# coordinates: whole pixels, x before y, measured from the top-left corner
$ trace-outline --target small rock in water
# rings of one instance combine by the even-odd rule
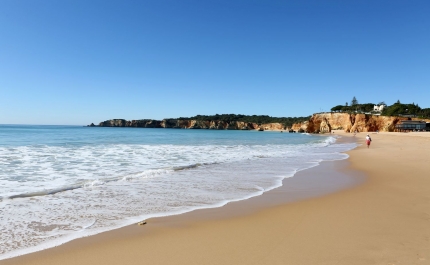
[[[148,222],[144,221],[140,221],[142,222],[139,222],[136,224],[140,225],[144,225]]]

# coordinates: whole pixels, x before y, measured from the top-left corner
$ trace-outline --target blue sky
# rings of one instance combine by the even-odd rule
[[[430,107],[430,1],[223,1],[167,1],[161,0],[153,1],[3,0],[0,9],[0,124],[71,124],[82,125],[114,118],[136,119],[145,118],[157,119],[218,113],[259,114],[274,116],[306,116],[351,100],[354,95],[362,103],[386,101],[390,105],[399,99],[405,103],[417,103],[422,107]]]

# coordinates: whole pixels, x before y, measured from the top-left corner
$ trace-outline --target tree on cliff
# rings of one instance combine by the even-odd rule
[[[358,104],[359,107],[361,111],[365,112],[369,112],[373,111],[374,105],[376,104],[372,103],[367,103],[363,104]]]
[[[332,112],[339,112],[343,110],[344,106],[342,105],[338,105],[332,108],[331,109]]]
[[[348,103],[345,104],[345,106],[341,105],[334,106],[331,110],[333,112],[346,112],[350,113],[355,112],[369,112],[373,111],[374,105],[376,105],[372,103],[358,104],[358,102],[355,98],[355,101],[353,102],[357,102],[355,105],[348,106]]]
[[[430,108],[421,109],[418,104],[414,103],[410,104],[402,104],[399,99],[397,102],[388,107],[384,101],[379,102],[377,105],[383,105],[387,106],[382,111],[381,115],[386,116],[397,116],[401,114],[417,115],[418,117],[425,118],[430,118]],[[373,103],[369,103],[359,104],[355,96],[352,101],[349,107],[347,101],[344,106],[340,105],[335,106],[331,108],[331,112],[358,113],[365,113],[372,112],[375,104]]]
[[[214,121],[235,122],[233,121],[245,122],[261,124],[268,123],[280,123],[287,127],[291,127],[293,124],[298,123],[309,120],[310,116],[304,117],[273,117],[266,115],[255,115],[249,116],[251,115],[235,114],[218,114],[214,115],[198,115],[191,117],[183,117],[177,118],[183,120],[193,120],[210,121]]]
[[[397,103],[396,101],[396,103],[383,109],[382,114],[382,115],[389,116],[398,116],[401,114],[420,115],[425,115],[422,111],[422,109],[416,104],[407,104]]]
[[[423,117],[424,118],[430,118],[430,108],[427,108],[423,109],[420,111],[419,116]]]

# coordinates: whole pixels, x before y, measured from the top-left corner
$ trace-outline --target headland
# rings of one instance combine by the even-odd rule
[[[396,125],[408,120],[419,121],[430,123],[430,119],[412,118],[404,116],[384,116],[371,114],[357,113],[349,113],[328,112],[324,113],[316,113],[309,117],[289,118],[269,118],[265,121],[276,120],[279,122],[260,122],[246,121],[246,119],[238,120],[234,120],[235,117],[228,119],[219,119],[215,116],[199,116],[191,118],[167,119],[160,120],[146,119],[136,120],[114,119],[104,121],[99,123],[97,127],[123,127],[146,128],[162,128],[185,129],[201,129],[224,130],[237,130],[282,131],[298,133],[329,133],[333,130],[341,130],[345,132],[373,132],[377,131],[382,132],[392,132],[396,131]],[[94,127],[97,125],[91,124],[90,127]]]

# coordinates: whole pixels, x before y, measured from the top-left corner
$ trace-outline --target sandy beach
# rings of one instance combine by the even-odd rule
[[[295,177],[284,180],[284,186],[261,196],[244,201],[232,203],[220,208],[194,211],[183,215],[148,220],[148,224],[144,226],[131,226],[73,241],[57,247],[7,260],[0,261],[1,264],[160,264],[353,264],[430,264],[430,133],[388,133],[370,134],[373,140],[369,150],[364,144],[365,132],[354,136],[336,130],[335,135],[342,135],[343,140],[357,141],[362,145],[349,152],[350,159],[336,162],[325,162],[320,166],[298,173]]]

